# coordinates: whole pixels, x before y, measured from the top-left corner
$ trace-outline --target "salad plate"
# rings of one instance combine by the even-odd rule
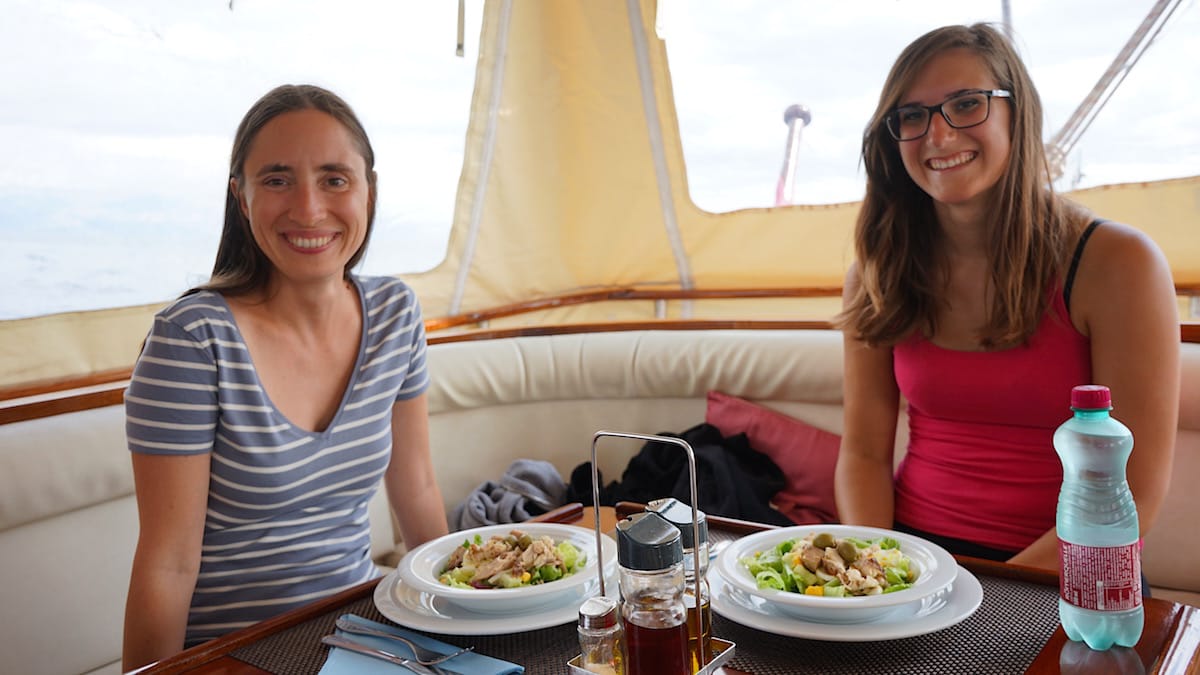
[[[581,602],[588,593],[589,587],[597,584],[599,579],[595,530],[567,524],[528,522],[487,526],[454,532],[425,543],[408,552],[397,564],[397,573],[407,586],[447,601],[465,610],[506,616],[545,607],[556,607],[573,600]],[[494,537],[503,540],[515,529],[535,539],[547,537],[555,544],[570,543],[577,552],[578,558],[573,572],[551,581],[505,588],[485,588],[453,587],[438,581],[453,552],[464,547],[465,543],[485,543]],[[617,565],[617,543],[609,536],[601,536],[600,540],[606,577],[615,574]]]
[[[981,584],[971,572],[959,566],[954,581],[939,592],[908,604],[896,606],[884,615],[863,623],[841,624],[805,620],[781,611],[777,605],[746,593],[726,581],[719,575],[709,575],[712,610],[725,618],[748,627],[779,635],[815,640],[846,642],[867,642],[911,637],[934,632],[955,625],[972,615],[981,604],[983,593]]]
[[[379,612],[395,623],[409,628],[450,635],[496,635],[522,632],[572,623],[578,621],[578,609],[584,598],[599,593],[599,575],[592,575],[581,597],[566,596],[556,603],[540,606],[531,610],[503,615],[472,612],[437,595],[420,590],[404,582],[397,569],[384,577],[375,588],[373,599]],[[605,582],[606,596],[619,597],[617,574],[613,573]]]
[[[862,623],[882,618],[901,606],[910,604],[939,593],[955,580],[957,564],[949,552],[933,543],[915,536],[890,530],[860,526],[822,524],[786,527],[763,531],[737,539],[721,553],[715,566],[717,573],[728,585],[774,606],[778,611],[802,620],[836,624]],[[917,579],[907,587],[890,593],[837,597],[825,597],[769,587],[760,588],[754,575],[744,562],[758,555],[772,553],[780,543],[811,538],[821,534],[830,535],[836,540],[891,541],[892,549],[869,554],[894,561],[900,559],[905,569],[911,568]],[[861,549],[851,546],[856,551],[873,551],[876,547]],[[898,564],[884,561],[884,565]]]

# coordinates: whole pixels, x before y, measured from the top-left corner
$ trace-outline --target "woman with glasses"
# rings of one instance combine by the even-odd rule
[[[937,28],[909,44],[892,67],[864,137],[862,155],[868,181],[855,235],[856,260],[847,274],[840,325],[845,335],[845,429],[835,479],[839,516],[844,523],[893,527],[926,537],[958,553],[1057,570],[1056,503],[1063,470],[1051,443],[1054,429],[1069,416],[1070,390],[1077,384],[1096,383],[1111,387],[1116,416],[1132,429],[1136,444],[1127,469],[1144,533],[1152,526],[1169,483],[1179,395],[1179,326],[1173,282],[1164,255],[1148,237],[1129,226],[1099,219],[1054,192],[1042,136],[1043,109],[1029,74],[1008,39],[990,25]],[[904,461],[893,471],[893,453],[901,396],[907,405],[909,439]]]

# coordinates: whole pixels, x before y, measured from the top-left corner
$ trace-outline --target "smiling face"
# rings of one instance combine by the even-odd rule
[[[928,134],[916,140],[897,142],[903,163],[911,179],[933,199],[938,211],[970,209],[975,217],[983,213],[989,194],[1007,170],[1011,147],[1010,121],[1011,111],[1008,99],[993,98],[988,119],[979,125],[963,129],[952,128],[941,114],[932,114]],[[958,48],[945,51],[929,60],[901,98],[900,105],[936,105],[965,90],[998,88],[998,84],[981,57],[969,49]]]
[[[368,231],[368,206],[371,197],[366,162],[349,131],[333,117],[314,108],[279,114],[260,129],[246,155],[240,185],[234,178],[231,182],[256,243],[273,265],[272,278],[304,282],[342,278],[347,263],[364,242]]]

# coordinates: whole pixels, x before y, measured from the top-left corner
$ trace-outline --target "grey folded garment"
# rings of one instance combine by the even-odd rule
[[[538,514],[548,511],[565,503],[567,485],[552,463],[542,460],[518,459],[512,463],[498,482],[486,481],[478,487],[461,503],[454,508],[450,520],[450,526],[455,531],[488,525],[522,522]]]

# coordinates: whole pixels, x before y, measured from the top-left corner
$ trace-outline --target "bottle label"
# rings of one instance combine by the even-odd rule
[[[1059,538],[1060,580],[1060,597],[1070,604],[1083,609],[1106,611],[1119,611],[1133,609],[1142,605],[1140,546],[1135,542],[1125,546],[1105,547],[1088,546],[1070,543]]]

